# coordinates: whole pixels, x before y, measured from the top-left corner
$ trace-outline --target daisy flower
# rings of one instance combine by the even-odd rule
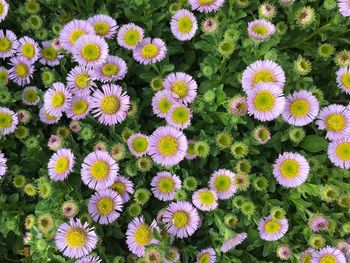
[[[40,98],[38,94],[38,90],[36,87],[32,86],[29,86],[22,90],[21,96],[22,102],[26,105],[33,106],[37,105],[40,101]]]
[[[94,34],[95,32],[93,27],[87,22],[83,20],[74,19],[63,27],[59,35],[59,42],[61,46],[69,52],[72,52],[77,40],[81,37],[81,36],[86,35]]]
[[[335,140],[350,136],[350,109],[342,105],[332,104],[323,108],[320,112],[318,116],[317,124],[321,130],[326,129],[327,131],[326,137],[330,140]]]
[[[70,258],[80,258],[87,255],[97,246],[98,238],[92,227],[90,228],[88,223],[86,221],[83,225],[79,219],[70,219],[69,223],[62,223],[58,228],[55,237],[55,242],[57,247],[59,251],[63,252],[63,255]]]
[[[337,248],[328,246],[326,246],[317,251],[316,250],[312,256],[312,258],[311,263],[321,263],[325,262],[338,263],[346,263],[347,261],[344,254]]]
[[[48,171],[50,178],[54,181],[61,181],[65,180],[72,171],[74,166],[75,161],[75,157],[71,150],[70,149],[62,148],[53,154],[48,163]]]
[[[146,251],[145,247],[151,244],[156,244],[160,243],[157,240],[153,238],[153,230],[154,228],[158,229],[156,223],[154,219],[151,225],[146,224],[144,219],[142,215],[133,219],[128,225],[127,231],[126,234],[126,242],[130,251],[134,254],[139,257],[143,257],[144,256]]]
[[[42,122],[48,124],[53,124],[58,122],[62,116],[62,114],[61,114],[57,116],[52,115],[48,113],[44,107],[41,107],[39,111],[39,117],[41,121]]]
[[[328,149],[327,153],[328,157],[333,164],[338,167],[345,169],[349,169],[350,167],[350,137],[345,138],[341,139],[334,141],[333,141],[328,145]]]
[[[4,107],[0,107],[0,135],[3,136],[13,133],[16,129],[17,128],[18,120],[17,114],[8,108]]]
[[[18,40],[17,55],[17,56],[25,59],[28,63],[32,64],[36,61],[37,61],[39,57],[40,47],[32,38],[25,36]]]
[[[118,28],[117,23],[113,18],[107,15],[99,14],[98,14],[91,17],[86,21],[94,28],[95,34],[100,36],[101,37],[109,39],[113,37],[116,33]]]
[[[100,190],[108,188],[113,184],[116,179],[118,175],[119,167],[115,160],[105,151],[95,151],[88,154],[83,161],[81,169],[81,174],[82,180],[90,189]]]
[[[243,242],[247,237],[247,233],[243,232],[244,233],[240,233],[236,234],[225,241],[221,247],[221,251],[224,253],[228,252],[230,250]]]
[[[194,140],[188,140],[188,146],[187,153],[185,157],[188,160],[193,160],[197,158],[198,156],[198,155],[195,151],[195,144],[198,142]]]
[[[247,96],[248,110],[248,114],[261,121],[270,121],[275,119],[279,117],[279,115],[283,112],[285,105],[285,97],[283,96],[283,92],[281,88],[276,85],[272,83],[259,83],[254,89],[249,92]]]
[[[86,256],[76,261],[75,263],[100,263],[103,261],[97,256]]]
[[[163,217],[163,222],[165,223],[165,227],[167,231],[170,235],[175,236],[182,239],[193,235],[195,231],[199,228],[200,218],[198,213],[191,203],[183,201],[179,201],[177,202],[173,202],[166,207],[166,211]]]
[[[146,64],[144,65],[156,63],[162,60],[166,57],[167,49],[167,48],[163,40],[156,38],[152,39],[148,37],[139,42],[133,51],[133,56],[135,60],[141,64]]]
[[[95,79],[95,75],[93,70],[89,67],[78,65],[71,69],[67,76],[67,87],[70,88],[71,92],[79,96],[85,96],[90,94],[90,90],[97,86],[96,85],[94,81]]]
[[[273,166],[273,174],[280,185],[289,188],[294,188],[303,184],[306,180],[310,170],[310,167],[305,157],[297,153],[285,152],[279,155]]]
[[[183,132],[174,128],[170,126],[164,126],[156,129],[150,137],[149,140],[149,154],[152,158],[155,163],[160,164],[164,166],[173,166],[179,163],[185,158],[187,151],[188,146],[186,137]]]
[[[88,204],[88,211],[94,221],[100,224],[110,224],[116,220],[117,220],[120,215],[123,206],[123,202],[121,198],[118,193],[110,189],[104,189],[96,192],[91,197]]]
[[[9,79],[10,79],[18,85],[20,86],[24,86],[30,83],[33,76],[33,72],[35,71],[34,66],[22,57],[12,57],[9,64],[12,66],[9,71]]]
[[[224,4],[225,0],[189,0],[188,2],[191,6],[192,10],[196,10],[200,12],[208,13],[211,12],[216,11]]]
[[[300,257],[298,263],[311,263],[312,257],[312,256],[315,252],[315,250],[311,248],[309,248],[303,252]]]
[[[293,253],[290,246],[288,245],[282,245],[278,246],[276,253],[279,258],[283,260],[288,260],[293,254]]]
[[[134,186],[132,181],[127,178],[123,176],[117,176],[110,188],[118,193],[118,194],[121,198],[123,203],[125,203],[129,201],[130,199],[130,194],[131,196],[134,192]]]
[[[337,0],[338,4],[339,12],[345,17],[349,17],[350,15],[350,4],[348,0]],[[0,20],[1,22],[1,18]]]
[[[328,219],[321,215],[317,215],[310,218],[309,222],[309,226],[312,231],[314,232],[327,231],[328,229],[329,223]]]
[[[181,72],[174,72],[176,73],[171,73],[164,78],[163,85],[165,90],[169,90],[174,98],[180,103],[186,104],[186,105],[194,101],[195,98],[197,94],[197,84],[195,80],[189,75],[185,73]]]
[[[2,83],[5,87],[8,83],[9,75],[9,71],[5,68],[4,67],[0,67],[0,83]]]
[[[218,205],[218,198],[216,192],[212,190],[205,188],[204,188],[194,192],[192,196],[192,202],[196,208],[197,208],[202,211],[211,211],[216,209]]]
[[[50,149],[56,151],[60,149],[63,145],[63,140],[61,136],[57,135],[51,135],[48,141],[47,145],[49,148]]]
[[[317,116],[319,112],[319,102],[315,96],[310,92],[306,90],[301,90],[295,92],[291,94],[286,97],[286,104],[284,110],[282,114],[283,119],[289,124],[296,126],[304,126],[312,122]]]
[[[0,179],[6,174],[7,168],[7,159],[4,154],[4,152],[3,154],[0,150]]]
[[[261,240],[262,239],[266,241],[274,241],[278,240],[283,237],[286,233],[288,229],[288,220],[286,219],[274,219],[270,216],[261,219],[260,220],[258,224],[258,229]]]
[[[336,246],[347,258],[349,261],[350,253],[350,243],[349,243],[346,241],[340,241],[342,242],[338,242]]]
[[[234,178],[235,174],[229,170],[225,169],[220,169],[212,173],[212,174],[209,181],[210,190],[211,189],[216,192],[219,199],[228,199],[232,197],[236,192],[237,190],[234,184]]]
[[[276,30],[274,25],[269,21],[265,19],[259,19],[248,23],[248,34],[250,38],[257,40],[263,41],[267,39],[272,35],[274,34]]]
[[[339,69],[336,73],[336,79],[338,86],[341,90],[347,94],[350,94],[350,66],[346,66]],[[349,5],[349,17],[350,15],[350,3]]]
[[[180,254],[178,248],[174,247],[172,247],[166,252],[170,257],[172,259],[168,260],[165,256],[163,259],[163,262],[161,263],[174,263],[179,262],[180,258]]]
[[[191,123],[192,113],[190,109],[184,105],[178,104],[173,104],[166,116],[165,118],[167,122],[167,124],[171,126],[181,130],[185,129],[189,127]]]
[[[177,175],[173,175],[169,172],[165,171],[161,172],[158,172],[156,176],[154,176],[151,182],[152,189],[151,187],[152,192],[156,198],[162,201],[170,201],[174,199],[177,190],[181,189],[182,185],[182,183],[180,179]]]
[[[96,35],[83,35],[76,41],[72,51],[73,56],[77,63],[86,66],[93,67],[104,63],[108,55],[109,50],[108,45],[104,39]]]
[[[84,96],[82,97],[78,96],[74,96],[71,100],[68,108],[66,111],[66,113],[67,117],[72,119],[73,120],[79,120],[83,119],[89,114],[91,107],[91,98],[88,96]]]
[[[18,47],[18,43],[16,35],[11,31],[9,30],[0,30],[0,58],[8,58],[13,57]],[[1,11],[0,13],[0,18],[1,16]],[[1,3],[0,1],[0,5],[1,7]]]
[[[184,41],[189,40],[193,38],[198,28],[198,25],[197,20],[193,13],[185,9],[180,9],[173,14],[170,24],[171,31],[175,38],[181,41]]]
[[[248,92],[254,88],[258,83],[273,83],[282,89],[284,86],[286,81],[285,74],[283,70],[280,65],[273,61],[269,60],[259,60],[254,62],[247,67],[243,73],[242,78],[242,85],[244,92]]]
[[[122,122],[125,120],[130,104],[130,98],[122,89],[119,85],[111,84],[105,84],[102,86],[102,90],[96,90],[93,95],[92,102],[93,113],[95,117],[98,117],[98,121],[102,124],[107,126],[111,126]]]
[[[94,76],[103,83],[120,80],[124,78],[127,72],[127,65],[125,61],[121,58],[117,56],[108,56],[105,62],[101,64],[94,67]]]
[[[152,99],[152,107],[153,113],[157,116],[164,119],[171,108],[176,102],[170,91],[166,90],[161,90],[154,94],[153,98]]]
[[[214,249],[210,247],[209,248],[203,249],[201,250],[197,256],[196,263],[215,263],[216,257],[216,253]]]
[[[143,134],[139,133],[136,133],[129,137],[127,141],[127,144],[130,151],[135,157],[140,157],[146,155],[148,151],[149,140],[147,136]]]
[[[47,65],[53,67],[59,65],[61,57],[62,58],[63,58],[63,54],[60,53],[60,51],[52,47],[51,41],[43,41],[42,43],[42,47],[40,51],[40,57],[39,62],[44,65]]]
[[[268,142],[271,138],[271,134],[268,128],[264,126],[258,126],[253,130],[253,134],[252,134],[255,140],[261,144],[264,144]]]
[[[229,102],[229,111],[232,115],[241,116],[245,115],[247,112],[248,108],[246,97],[237,96],[237,97],[232,98]]]
[[[47,90],[44,95],[44,107],[47,112],[52,115],[57,116],[61,115],[64,111],[68,109],[69,105],[72,95],[69,91],[64,85],[63,83],[59,82],[55,82],[54,84],[53,82],[53,87]]]
[[[120,46],[130,50],[134,49],[138,43],[139,43],[143,40],[144,36],[144,30],[140,27],[134,24],[135,23],[130,23],[122,26],[120,28],[117,35],[117,41]]]
[[[9,4],[4,0],[0,0],[0,22],[2,22],[4,20],[8,13],[9,8]]]

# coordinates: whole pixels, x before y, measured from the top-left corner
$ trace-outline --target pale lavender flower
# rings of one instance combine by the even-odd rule
[[[121,58],[117,56],[108,56],[105,62],[101,64],[94,67],[94,77],[104,83],[112,81],[120,80],[124,78],[127,72],[127,66],[125,61]]]
[[[276,30],[274,25],[269,21],[265,19],[259,19],[248,23],[248,33],[249,37],[258,40],[263,41],[267,39],[274,34]]]
[[[243,232],[244,233],[239,233],[234,235],[225,241],[221,247],[221,251],[224,253],[228,252],[230,250],[243,242],[247,237],[247,233]]]
[[[223,200],[231,198],[237,191],[237,189],[234,184],[234,179],[235,173],[231,172],[230,170],[224,169],[220,169],[211,174],[209,181],[209,183],[210,189],[214,190],[217,194],[218,198]]]
[[[74,166],[75,161],[75,157],[71,150],[70,149],[62,148],[52,155],[48,163],[48,171],[50,178],[54,181],[61,181],[65,180],[72,171]]]
[[[152,189],[151,187],[151,189],[154,196],[158,199],[162,201],[170,201],[174,199],[177,190],[181,189],[182,185],[180,178],[176,175],[166,171],[162,171],[164,172],[158,172],[156,176],[154,176],[151,182]]]
[[[286,233],[288,229],[289,225],[287,219],[274,219],[270,216],[267,216],[267,217],[260,219],[259,224],[258,222],[258,227],[260,238],[266,241],[274,241],[278,240],[283,237]]]
[[[0,30],[0,58],[4,58],[2,59],[13,57],[18,47],[18,41],[16,35],[10,30]],[[0,1],[0,5],[1,7],[1,3]],[[0,12],[0,16],[1,18],[1,14]]]
[[[30,63],[22,57],[12,57],[9,64],[12,66],[9,70],[9,79],[20,86],[24,86],[30,84],[31,80],[33,77],[33,73],[35,70],[33,64]]]
[[[167,50],[167,48],[164,42],[164,41],[159,38],[155,38],[153,39],[148,37],[139,42],[133,51],[133,56],[135,60],[141,64],[153,64],[163,60],[166,56]]]
[[[327,153],[328,157],[333,164],[338,167],[345,169],[349,169],[350,167],[350,137],[345,137],[347,138],[340,139],[329,143]]]
[[[47,90],[44,95],[44,107],[46,111],[50,114],[54,116],[59,116],[65,111],[68,109],[70,101],[72,96],[71,92],[67,89],[63,83],[59,82],[55,82],[50,89]]]
[[[117,35],[117,41],[120,46],[130,50],[134,49],[137,45],[139,43],[143,40],[144,36],[144,30],[140,27],[134,24],[135,23],[130,23],[122,26],[120,28]]]
[[[95,32],[92,26],[87,22],[83,20],[74,19],[63,27],[59,35],[59,40],[60,46],[61,46],[69,52],[72,52],[77,40],[82,36],[85,35],[94,34]]]
[[[113,18],[107,15],[102,14],[98,14],[91,17],[86,21],[91,24],[91,25],[94,29],[95,33],[101,37],[108,39],[112,38],[116,33],[118,28],[117,23]]]
[[[0,136],[5,136],[12,133],[16,130],[18,124],[18,120],[17,113],[6,107],[0,107]]]
[[[189,0],[188,2],[191,6],[192,10],[198,10],[196,11],[207,13],[219,10],[220,6],[221,8],[225,1],[226,0]]]
[[[216,257],[216,253],[214,249],[210,247],[209,248],[203,249],[201,250],[197,256],[196,263],[204,263],[202,262],[211,263],[215,263]]]
[[[183,41],[189,40],[193,38],[198,28],[198,25],[197,20],[193,13],[185,9],[180,9],[174,13],[171,20],[170,25],[171,30],[176,39]]]

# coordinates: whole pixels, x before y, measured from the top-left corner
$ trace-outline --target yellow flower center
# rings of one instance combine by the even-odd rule
[[[188,91],[189,88],[187,83],[183,81],[175,81],[172,86],[170,90],[181,98],[185,97],[187,95]]]
[[[97,35],[102,36],[104,36],[108,34],[110,30],[110,27],[108,23],[101,21],[100,22],[96,22],[93,26],[94,29]]]
[[[311,263],[311,254],[305,254],[302,259],[301,263]]]
[[[2,3],[0,3],[0,15],[2,15],[4,11],[4,7]]]
[[[54,168],[56,173],[61,174],[67,171],[69,167],[69,158],[65,156],[61,156],[63,157],[58,158],[55,164]]]
[[[151,242],[152,238],[152,233],[150,227],[145,224],[141,224],[143,225],[138,226],[134,233],[134,235],[135,243],[139,246],[145,246],[149,244]]]
[[[254,105],[258,111],[265,112],[271,111],[273,108],[275,104],[275,98],[273,94],[271,92],[267,91],[259,91],[261,92],[257,93],[254,99]]]
[[[214,183],[215,188],[219,191],[226,191],[230,188],[231,184],[231,181],[229,177],[223,174],[221,175],[219,175],[215,178]]]
[[[159,47],[157,45],[153,44],[146,44],[143,48],[142,46],[141,53],[144,58],[146,58],[151,59],[157,56],[159,52]]]
[[[188,110],[184,107],[177,107],[173,112],[172,118],[175,122],[179,124],[183,124],[187,122],[189,120],[190,116]]]
[[[253,26],[252,31],[255,32],[257,34],[262,35],[266,35],[268,33],[268,29],[264,26],[262,25],[258,25],[254,27]]]
[[[190,220],[188,213],[184,211],[178,211],[174,213],[173,218],[173,224],[178,228],[182,228],[187,226],[189,222],[189,218]]]
[[[52,120],[52,121],[57,119],[60,117],[56,116],[53,116],[49,114],[45,111],[44,116],[45,114],[45,116],[48,120]]]
[[[75,102],[72,108],[72,109],[74,113],[74,114],[79,115],[83,114],[87,111],[88,107],[88,104],[86,100],[82,99],[83,100],[79,100]]]
[[[341,142],[336,148],[336,153],[337,157],[344,161],[349,161],[350,159],[350,143],[348,142]]]
[[[72,31],[69,37],[69,40],[72,45],[82,36],[86,34],[85,33],[82,29],[76,29]]]
[[[146,151],[148,146],[148,142],[146,138],[142,137],[138,137],[134,139],[132,143],[133,148],[136,152],[141,153]]]
[[[280,223],[276,220],[272,219],[268,221],[265,224],[264,228],[266,233],[269,234],[274,234],[278,232],[279,230],[280,232],[281,227]]]
[[[198,263],[209,263],[210,261],[210,255],[209,253],[205,253],[201,255],[200,255],[198,259]]]
[[[341,81],[343,85],[344,85],[346,89],[350,89],[350,72],[345,73],[341,78]]]
[[[103,65],[102,70],[101,70],[103,75],[110,77],[115,75],[118,74],[119,70],[120,70],[118,66],[114,64],[108,63],[110,64],[107,64]]]
[[[187,149],[188,154],[193,155],[195,155],[195,150],[194,143],[188,143],[188,151]]]
[[[78,75],[77,75],[75,79],[75,84],[79,89],[83,89],[87,88],[90,84],[90,78],[88,74],[87,73],[83,73]]]
[[[160,179],[157,186],[158,190],[163,193],[170,193],[174,191],[175,185],[174,180],[172,178],[164,177]]]
[[[136,30],[130,29],[132,30],[127,31],[124,36],[124,41],[130,46],[134,46],[140,41],[141,37],[140,33]]]
[[[0,129],[4,129],[10,127],[12,125],[13,121],[12,116],[7,113],[1,112],[0,113]]]
[[[65,236],[65,240],[67,244],[68,247],[78,249],[76,248],[80,248],[86,245],[88,238],[86,233],[83,229],[79,228],[72,228],[68,230]]]
[[[199,5],[209,5],[213,4],[216,0],[197,0]]]
[[[330,254],[322,256],[319,262],[322,263],[337,263],[338,261],[334,255],[328,255]]]
[[[45,59],[49,61],[50,61],[54,60],[57,56],[57,50],[56,50],[52,47],[48,47],[43,49],[42,50],[42,54]]]
[[[190,32],[191,31],[193,27],[193,23],[190,17],[186,16],[182,16],[178,21],[178,29],[181,33],[185,34]]]
[[[100,214],[104,216],[106,216],[110,214],[114,209],[114,203],[112,199],[108,197],[102,197],[104,198],[100,198],[97,203],[97,209]]]
[[[325,120],[327,130],[337,132],[339,132],[345,129],[346,125],[346,120],[344,116],[338,113],[334,113],[327,116]]]
[[[23,63],[19,63],[21,64],[16,65],[15,70],[16,74],[20,77],[22,77],[22,78],[27,76],[29,72],[29,69],[27,65]]]
[[[125,194],[126,188],[124,184],[120,182],[115,182],[117,183],[112,183],[114,184],[110,187],[120,195],[122,195],[124,192]]]
[[[310,108],[310,105],[308,101],[304,99],[297,99],[293,101],[292,101],[290,105],[290,111],[293,116],[298,118],[306,116],[309,112]]]
[[[160,99],[158,103],[158,107],[160,112],[165,113],[169,111],[171,107],[172,103],[167,100],[166,98],[161,98],[163,99]]]
[[[26,43],[22,45],[21,51],[23,56],[27,58],[33,58],[35,54],[35,49],[33,45],[29,43]]]
[[[8,82],[8,73],[5,71],[0,71],[0,82],[2,82],[5,86]]]
[[[175,155],[178,150],[178,143],[176,139],[176,138],[169,136],[165,136],[158,141],[157,146],[159,153],[164,156],[170,156]]]
[[[51,103],[54,108],[58,108],[62,106],[65,102],[65,97],[63,93],[61,92],[56,92],[55,95],[53,95]]]
[[[102,180],[106,178],[108,176],[109,172],[109,165],[104,161],[98,160],[91,166],[90,171],[92,177],[97,180]]]
[[[254,86],[260,82],[266,83],[269,82],[276,82],[275,76],[271,70],[260,70],[255,72],[252,81]]]
[[[100,58],[101,52],[100,48],[97,44],[93,43],[87,43],[89,44],[84,45],[81,51],[81,54],[86,61],[95,61]]]
[[[7,52],[11,49],[12,45],[11,41],[7,38],[5,37],[1,38],[0,39],[0,52]]]
[[[107,95],[106,97],[105,95],[101,102],[100,106],[102,111],[107,114],[115,114],[120,108],[120,101],[118,97],[116,96],[111,95]]]
[[[210,205],[214,204],[215,200],[214,195],[212,192],[207,191],[205,192],[201,192],[199,195],[199,199],[202,204],[206,205]]]
[[[290,159],[283,161],[279,167],[280,171],[284,177],[289,179],[294,178],[298,176],[300,171],[300,167],[299,163],[296,160]]]

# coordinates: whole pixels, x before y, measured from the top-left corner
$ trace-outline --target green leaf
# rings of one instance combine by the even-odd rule
[[[301,148],[309,152],[315,153],[323,151],[327,148],[328,144],[328,141],[322,137],[314,135],[308,135],[303,141],[300,145]]]

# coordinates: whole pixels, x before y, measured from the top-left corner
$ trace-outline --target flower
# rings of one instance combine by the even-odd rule
[[[217,19],[212,17],[209,17],[205,19],[202,24],[202,31],[205,33],[213,33],[218,27],[218,23]]]
[[[259,6],[259,17],[264,18],[270,20],[274,17],[276,16],[277,10],[276,12],[276,7],[272,4],[268,2],[265,2]]]
[[[53,154],[48,163],[48,170],[50,178],[55,181],[62,181],[66,179],[71,172],[72,172],[75,161],[75,159],[74,155],[70,149],[62,148],[55,153]]]
[[[43,106],[39,111],[39,117],[42,122],[48,124],[53,124],[58,122],[62,116],[62,114],[58,115],[59,116],[50,115]]]
[[[305,182],[310,171],[310,167],[305,157],[298,153],[285,152],[279,155],[273,167],[273,174],[280,185],[289,188],[293,188],[299,186]]]
[[[308,248],[308,249],[301,253],[300,258],[298,262],[299,263],[311,263],[312,257],[312,256],[315,252],[315,250],[311,248]]]
[[[88,211],[94,221],[103,224],[110,224],[116,220],[120,215],[123,206],[123,202],[121,198],[118,193],[110,189],[104,189],[98,191],[93,195],[91,197],[88,204]]]
[[[21,57],[12,57],[9,64],[12,66],[8,72],[9,74],[9,79],[10,79],[17,84],[21,86],[24,86],[29,84],[30,83],[33,76],[34,68],[34,66],[23,58]]]
[[[151,225],[146,224],[142,215],[133,219],[128,225],[128,226],[126,234],[126,242],[130,251],[134,254],[140,257],[144,256],[146,251],[145,247],[151,244],[158,244],[157,240],[153,238],[153,230],[154,228],[158,230],[156,223],[154,219]]]
[[[0,85],[2,82],[2,85],[6,86],[8,83],[9,76],[9,72],[6,68],[2,67],[0,67]]]
[[[120,80],[124,78],[127,72],[127,65],[125,61],[121,58],[117,56],[107,56],[106,61],[103,63],[94,67],[94,76],[99,80],[104,83],[112,81]]]
[[[72,218],[73,217],[78,213],[79,209],[79,208],[76,202],[72,201],[65,201],[62,205],[61,210],[63,215],[68,218]]]
[[[253,134],[254,139],[260,143],[260,144],[264,144],[268,142],[271,138],[271,134],[268,128],[264,126],[257,126],[253,131],[252,136]]]
[[[63,223],[58,227],[57,232],[55,238],[55,242],[58,249],[62,252],[64,256],[71,258],[80,258],[87,255],[95,248],[97,244],[98,238],[93,229],[89,227],[88,223],[82,224],[79,219],[70,219],[69,223]]]
[[[7,159],[2,151],[0,151],[0,179],[6,174],[7,168]]]
[[[123,203],[125,203],[129,201],[130,199],[130,195],[133,194],[134,194],[134,186],[131,180],[123,176],[117,176],[110,188],[118,193],[118,194],[121,198]]]
[[[260,220],[258,224],[258,228],[259,234],[261,239],[268,241],[274,241],[278,240],[283,237],[286,233],[288,229],[288,220],[286,219],[274,219],[270,216],[261,219]]]
[[[332,104],[323,108],[320,112],[318,116],[318,120],[316,122],[320,129],[326,129],[327,131],[326,137],[330,140],[337,140],[346,137],[350,136],[350,109],[342,105]]]
[[[189,40],[193,38],[198,28],[198,25],[197,20],[193,13],[185,9],[180,9],[173,14],[170,24],[171,30],[176,39],[183,41]]]
[[[181,130],[189,127],[191,123],[192,114],[191,110],[184,105],[178,104],[173,104],[166,116],[165,118],[167,122],[167,124]]]
[[[0,58],[4,58],[2,59],[13,57],[18,47],[18,43],[16,35],[10,30],[0,30]],[[1,11],[0,13],[0,22],[1,20]],[[0,2],[0,7],[1,5],[1,0]]]
[[[32,64],[38,60],[39,56],[40,48],[38,44],[31,38],[30,37],[24,36],[18,40],[17,55],[16,53],[17,56],[22,58],[29,63]]]
[[[236,96],[229,101],[229,111],[232,115],[241,116],[245,115],[247,112],[247,102],[246,97],[238,96]]]
[[[69,52],[72,52],[77,40],[81,37],[81,36],[86,35],[94,34],[95,32],[93,27],[87,22],[83,20],[74,19],[63,27],[59,35],[59,42],[61,46]]]
[[[211,211],[216,209],[218,205],[218,197],[215,191],[205,188],[204,188],[194,192],[192,196],[192,202],[196,208],[197,207],[199,210],[206,211]]]
[[[180,201],[176,202],[172,202],[166,207],[166,211],[163,216],[163,222],[165,223],[165,227],[167,231],[170,235],[175,236],[182,239],[193,235],[195,231],[199,228],[200,220],[199,214],[198,214],[197,210],[193,207],[191,203],[184,201]]]
[[[4,0],[0,0],[0,22],[2,22],[4,20],[8,13],[9,8],[9,4]]]
[[[119,167],[115,161],[107,152],[103,151],[95,151],[88,154],[83,161],[81,169],[81,174],[82,180],[88,187],[92,189],[99,190],[105,189],[112,186],[118,175]]]
[[[117,23],[113,18],[107,15],[99,14],[98,14],[89,18],[87,21],[93,28],[96,34],[97,35],[108,39],[113,37],[116,33],[118,28]]]
[[[197,94],[197,84],[193,77],[185,73],[181,72],[174,72],[176,73],[171,73],[165,77],[165,78],[163,82],[164,89],[167,90],[171,91],[172,96],[180,103],[186,104],[186,105],[194,101],[195,98]]]
[[[140,133],[136,133],[129,137],[127,141],[128,147],[131,153],[136,157],[140,157],[146,155],[148,151],[149,141],[148,137],[145,135]]]
[[[17,114],[8,108],[4,107],[0,107],[0,135],[3,136],[13,133],[16,129],[17,128],[18,120]]]
[[[63,144],[63,140],[61,136],[57,135],[51,135],[48,141],[48,147],[52,150],[56,151],[60,149]]]
[[[120,46],[130,50],[134,49],[137,45],[139,43],[143,40],[144,36],[144,30],[140,27],[134,24],[135,23],[130,23],[122,26],[120,28],[117,35],[117,41]]]
[[[209,182],[210,189],[214,190],[216,192],[219,199],[228,199],[232,197],[236,192],[237,190],[234,184],[234,178],[235,174],[229,170],[225,169],[220,169],[211,174],[211,176]]]
[[[88,114],[90,110],[91,106],[91,98],[88,96],[84,97],[74,96],[71,100],[69,106],[69,107],[66,111],[66,113],[67,117],[72,119],[73,120],[77,120],[84,119]]]
[[[327,153],[328,157],[332,163],[338,167],[346,169],[350,169],[350,137],[345,138],[341,139],[329,143]]]
[[[224,253],[228,252],[230,250],[243,242],[247,237],[247,233],[243,232],[244,233],[239,233],[234,235],[225,241],[221,247],[221,251]]]
[[[21,96],[22,102],[26,105],[33,106],[37,105],[40,101],[40,98],[38,94],[38,90],[36,87],[32,86],[29,86],[22,90]]]
[[[85,66],[79,65],[71,69],[67,76],[66,81],[67,79],[67,86],[73,94],[75,94],[79,96],[85,96],[90,94],[90,90],[97,86],[96,85],[94,81],[95,79],[95,75],[93,69],[90,68]]]
[[[339,11],[344,17],[349,17],[350,15],[350,4],[348,0],[339,0],[337,1],[338,5]],[[0,20],[1,22],[1,18]]]
[[[200,12],[208,13],[211,12],[216,11],[224,4],[225,0],[189,0],[188,2],[191,6],[192,10],[196,10]]]
[[[267,39],[276,32],[275,27],[270,21],[269,21],[265,19],[259,19],[248,23],[248,33],[249,37],[254,39],[263,41]]]
[[[290,246],[288,245],[282,245],[278,246],[278,247],[276,252],[278,257],[282,260],[288,260],[293,254],[293,253]]]
[[[52,47],[51,41],[43,41],[42,44],[42,48],[40,51],[40,58],[39,60],[41,64],[46,65],[46,64],[52,67],[59,65],[60,61],[60,59],[64,56],[59,51]]]
[[[295,92],[291,94],[286,97],[286,104],[284,110],[282,114],[283,119],[289,124],[297,126],[304,126],[312,122],[317,116],[319,112],[319,103],[316,97],[310,92],[306,90],[301,90]]]
[[[317,251],[316,251],[313,253],[311,263],[319,263],[328,262],[341,263],[345,263],[347,262],[345,257],[343,253],[339,249],[334,247],[326,246]]]
[[[166,166],[173,166],[177,164],[182,161],[185,157],[187,153],[188,144],[187,143],[187,139],[184,133],[170,126],[164,126],[156,129],[152,134],[149,139],[149,154],[154,162]]]
[[[104,39],[96,35],[82,35],[76,42],[74,46],[72,52],[73,56],[77,63],[87,66],[92,67],[99,65],[105,62],[108,55],[109,50],[108,45]]]
[[[102,90],[96,90],[93,95],[92,102],[93,113],[95,117],[98,117],[98,122],[104,125],[111,126],[123,122],[127,115],[129,108],[130,102],[130,98],[122,89],[119,85],[111,84],[102,84]]]
[[[341,90],[347,94],[350,94],[350,66],[346,66],[339,69],[336,73],[336,79],[338,86]],[[350,15],[350,10],[349,12],[349,17]],[[349,3],[349,7],[350,9],[350,5]]]
[[[152,39],[148,37],[139,42],[133,51],[133,56],[136,61],[142,64],[152,64],[158,62],[162,60],[166,57],[167,49],[167,48],[163,40],[156,38]]]
[[[326,231],[328,230],[329,223],[328,219],[321,215],[318,215],[311,217],[309,221],[309,226],[313,232]]]
[[[176,191],[180,189],[181,189],[182,185],[180,178],[176,175],[166,171],[162,171],[164,172],[158,172],[156,176],[154,176],[151,182],[152,189],[151,187],[152,192],[156,198],[162,201],[169,201],[174,200]]]
[[[58,116],[68,109],[69,105],[72,95],[70,91],[65,87],[63,83],[59,82],[55,82],[54,84],[53,82],[53,87],[49,89],[45,92],[44,99],[44,107],[47,112],[48,113],[54,116]]]
[[[312,24],[315,20],[315,11],[312,7],[308,6],[303,6],[305,7],[301,7],[296,13],[295,16],[296,24],[300,25],[301,27],[305,28]]]
[[[179,251],[176,247],[171,247],[167,252],[166,251],[167,255],[169,255],[170,259],[169,261],[165,256],[163,259],[163,263],[174,263],[179,262],[180,258],[180,254]]]
[[[97,256],[86,256],[82,258],[81,258],[74,263],[100,263],[103,261]]]
[[[171,92],[167,90],[163,90],[156,92],[152,99],[152,109],[154,114],[161,118],[165,118],[171,107],[175,102],[176,104],[176,99],[173,97]]]
[[[215,263],[216,257],[216,253],[214,249],[210,247],[209,248],[203,249],[199,252],[197,256],[196,263]]]
[[[286,81],[285,74],[283,70],[280,65],[273,61],[269,60],[258,60],[249,65],[245,70],[242,75],[242,85],[244,92],[248,92],[254,88],[258,83],[273,83],[282,89]]]

